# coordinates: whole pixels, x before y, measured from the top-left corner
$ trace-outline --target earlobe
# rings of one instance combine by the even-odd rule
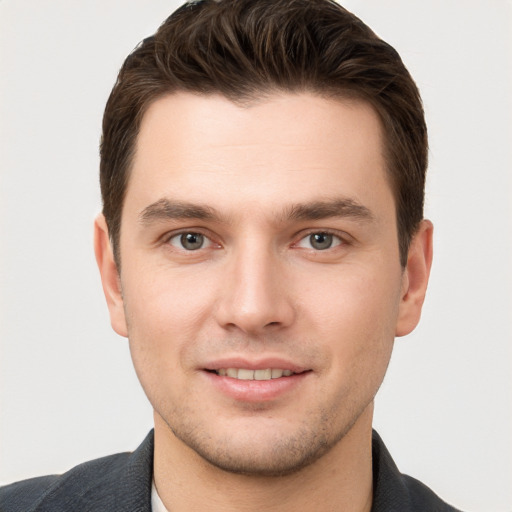
[[[126,321],[120,281],[118,270],[115,262],[109,237],[108,228],[103,214],[99,214],[96,219],[94,225],[94,247],[97,264],[100,272],[103,290],[105,295],[110,316],[112,328],[121,336],[127,337]]]
[[[396,329],[396,336],[403,336],[409,334],[417,325],[421,316],[421,312],[427,288],[433,256],[433,226],[431,222],[427,220],[423,220],[420,224],[419,228],[411,241],[408,256],[407,265],[404,270],[401,301],[400,302],[398,319]]]

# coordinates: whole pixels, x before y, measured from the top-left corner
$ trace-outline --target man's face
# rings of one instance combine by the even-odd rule
[[[120,240],[122,294],[116,305],[111,303],[112,323],[118,333],[128,335],[136,372],[155,411],[157,429],[165,425],[166,434],[220,468],[257,474],[289,473],[315,460],[332,448],[368,411],[388,365],[395,334],[402,330],[400,313],[408,277],[400,266],[394,200],[386,175],[380,122],[375,112],[363,102],[334,101],[307,94],[281,94],[242,108],[219,96],[199,96],[181,93],[155,100],[143,118],[123,210]]]

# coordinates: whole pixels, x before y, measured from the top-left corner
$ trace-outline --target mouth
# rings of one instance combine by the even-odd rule
[[[270,403],[279,399],[283,399],[287,396],[294,397],[305,382],[309,382],[308,376],[313,373],[313,369],[302,366],[284,358],[278,357],[269,357],[250,360],[235,356],[212,361],[207,364],[202,368],[204,376],[208,377],[207,381],[212,388],[240,404],[247,403]]]
[[[304,372],[294,372],[288,369],[270,368],[253,370],[244,368],[222,368],[214,370],[209,370],[210,372],[223,377],[228,377],[239,380],[246,380],[267,381],[275,379],[279,379],[284,377],[288,377]]]

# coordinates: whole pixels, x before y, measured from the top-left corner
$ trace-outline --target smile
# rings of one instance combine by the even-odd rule
[[[278,399],[282,399],[286,396],[294,397],[296,392],[305,382],[309,382],[308,376],[313,373],[312,369],[307,369],[283,360],[250,361],[234,360],[211,363],[210,367],[204,368],[202,373],[215,390],[239,403],[255,403],[272,402]]]
[[[251,370],[252,369],[236,368],[222,368],[214,371],[218,376],[226,376],[234,379],[243,380],[256,380],[261,381],[274,379],[278,379],[282,377],[288,377],[294,374],[291,370],[274,368]]]

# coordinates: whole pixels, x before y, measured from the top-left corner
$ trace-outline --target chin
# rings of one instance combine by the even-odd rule
[[[314,446],[306,440],[292,438],[275,442],[272,446],[262,448],[261,446],[241,447],[236,448],[232,444],[228,447],[190,446],[205,460],[213,466],[223,471],[235,474],[265,477],[285,476],[296,473],[313,463],[328,451],[332,446],[323,439],[317,439]]]
[[[223,471],[234,474],[265,477],[270,477],[290,475],[298,472],[312,464],[332,449],[344,436],[350,427],[339,429],[333,432],[328,429],[329,423],[326,418],[319,417],[319,421],[314,425],[304,425],[293,432],[284,432],[276,428],[263,428],[259,425],[247,430],[243,433],[239,430],[238,435],[232,430],[222,433],[206,430],[201,431],[184,429],[176,429],[169,425],[175,437],[191,449],[212,466]]]

